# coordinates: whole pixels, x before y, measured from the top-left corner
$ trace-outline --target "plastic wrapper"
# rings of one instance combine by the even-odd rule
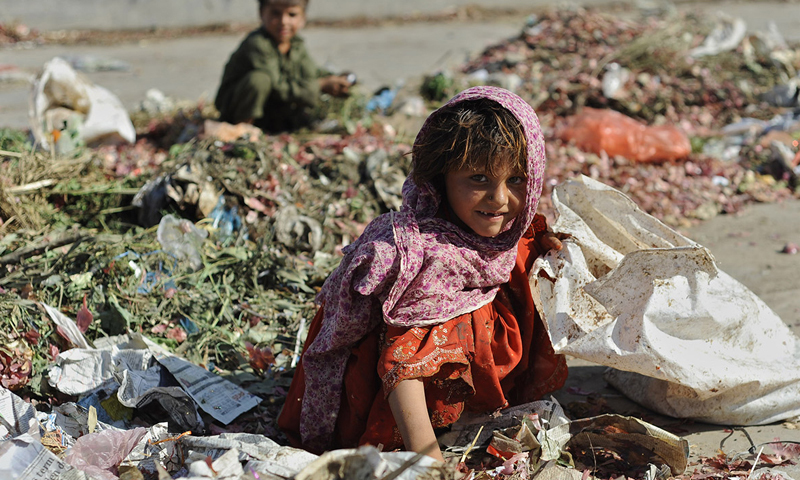
[[[740,18],[733,18],[721,13],[718,16],[718,23],[714,29],[705,39],[703,44],[693,49],[689,52],[692,57],[700,57],[712,55],[716,55],[720,53],[733,50],[739,45],[746,34],[747,28],[746,22]]]
[[[620,94],[625,84],[630,77],[630,72],[628,69],[621,67],[617,62],[612,62],[606,66],[606,72],[603,77],[602,82],[602,88],[603,94],[606,98],[615,99],[620,97]]]
[[[117,468],[146,433],[146,429],[140,427],[135,429],[126,431],[108,430],[87,435],[78,439],[75,444],[67,453],[65,457],[65,462],[99,480],[117,480]]]
[[[203,431],[203,423],[197,412],[195,404],[191,397],[179,387],[157,387],[149,390],[139,398],[136,407],[140,412],[141,417],[154,423],[163,418],[169,418],[168,423],[171,431]]]
[[[208,235],[207,231],[198,228],[191,222],[185,219],[179,219],[172,215],[167,215],[162,218],[157,231],[157,238],[162,247],[166,252],[174,255],[180,261],[188,261],[190,266],[196,270],[202,267],[203,262],[201,254],[201,247],[204,240]]]
[[[586,107],[578,114],[567,119],[567,125],[561,129],[558,135],[563,141],[572,141],[582,150],[599,154],[602,150],[610,156],[619,155],[638,162],[649,162],[670,161],[683,158],[691,153],[691,144],[686,134],[676,127],[668,126],[659,126],[649,127],[616,111],[595,109]]]

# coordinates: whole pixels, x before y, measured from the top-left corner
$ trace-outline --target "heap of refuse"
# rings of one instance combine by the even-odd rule
[[[592,470],[604,476],[622,472],[633,478],[665,479],[682,474],[687,466],[689,442],[638,419],[610,414],[570,422],[556,401],[540,401],[514,407],[496,415],[470,415],[440,441],[446,446],[450,460],[444,465],[429,457],[411,452],[383,452],[372,446],[329,451],[320,456],[298,449],[280,445],[266,436],[240,433],[199,436],[190,431],[180,433],[170,424],[163,422],[147,427],[120,429],[101,421],[95,406],[84,408],[74,403],[65,403],[53,408],[51,413],[39,411],[5,388],[0,388],[0,413],[8,422],[0,426],[0,468],[3,478],[30,480],[49,477],[55,480],[180,479],[288,479],[361,480],[398,479],[402,480],[463,478],[468,469],[464,460],[476,445],[494,455],[497,466],[482,470],[480,475],[503,479],[529,478],[531,470],[543,478],[557,477],[577,480]],[[592,469],[593,458],[600,455],[616,457],[617,462]],[[236,404],[227,392],[223,392],[223,404]],[[125,358],[126,350],[111,350],[110,355]],[[189,379],[193,376],[184,371],[183,378]]]
[[[585,9],[561,9],[528,18],[519,37],[490,47],[455,74],[438,74],[424,80],[419,92],[406,88],[384,89],[371,99],[356,94],[341,104],[331,98],[317,130],[267,136],[251,126],[218,123],[210,106],[181,104],[151,89],[139,110],[122,119],[110,94],[69,71],[75,61],[52,61],[57,74],[40,75],[34,97],[38,151],[26,134],[0,129],[0,386],[0,478],[39,478],[52,471],[64,478],[100,478],[414,478],[423,471],[432,478],[453,478],[458,471],[499,478],[566,476],[577,479],[595,471],[591,464],[599,441],[607,461],[601,475],[657,479],[680,475],[686,467],[685,442],[644,422],[620,417],[569,420],[552,402],[492,418],[484,416],[451,432],[448,468],[441,470],[412,454],[365,449],[329,452],[320,457],[286,447],[275,423],[313,315],[315,294],[339,261],[341,248],[354,240],[373,217],[401,206],[401,186],[409,170],[412,133],[399,126],[411,116],[418,120],[456,90],[474,83],[494,83],[514,90],[535,106],[545,129],[548,161],[541,211],[554,221],[558,204],[550,196],[556,186],[583,175],[628,195],[642,211],[674,227],[740,210],[745,204],[796,197],[800,114],[797,97],[800,50],[773,31],[747,36],[740,19],[720,19],[718,24],[698,17],[651,11],[642,19],[623,20]],[[86,99],[114,106],[119,129],[88,135],[86,125],[110,125],[89,117]],[[47,98],[46,82],[56,79],[81,88],[61,89],[80,101]],[[603,355],[565,341],[561,351],[595,360]],[[628,456],[631,441],[646,448]]]
[[[518,38],[489,47],[483,53],[463,67],[463,72],[471,78],[501,81],[514,86],[537,110],[563,117],[574,114],[584,106],[612,109],[647,122],[680,126],[690,135],[708,136],[726,125],[747,117],[770,119],[783,107],[799,107],[796,93],[787,87],[796,83],[797,65],[797,45],[789,46],[776,29],[746,36],[744,20],[721,16],[717,19],[698,15],[643,11],[622,18],[590,10],[577,8],[551,10],[530,17]],[[520,79],[511,82],[514,74]],[[778,95],[785,89],[786,97]]]
[[[674,13],[669,9],[643,9],[616,17],[590,9],[553,9],[529,17],[519,37],[489,47],[454,75],[444,96],[472,83],[490,83],[514,90],[535,107],[545,129],[549,163],[546,176],[552,187],[579,172],[628,193],[644,210],[674,226],[685,226],[687,221],[708,219],[719,213],[734,213],[750,202],[771,202],[792,196],[800,169],[798,142],[800,135],[800,76],[800,47],[787,43],[773,25],[768,31],[747,36],[743,19]],[[433,78],[427,86],[440,84],[441,76]],[[549,214],[551,207],[547,201],[542,207]]]

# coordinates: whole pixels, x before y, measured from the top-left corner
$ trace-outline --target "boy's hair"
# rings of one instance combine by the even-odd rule
[[[440,109],[424,128],[426,129],[421,142],[415,143],[412,149],[412,177],[417,186],[430,182],[442,192],[444,174],[465,167],[478,169],[485,168],[488,174],[494,174],[498,167],[510,166],[519,169],[525,177],[527,170],[527,142],[522,125],[514,115],[495,101],[484,99],[463,101]]]
[[[307,10],[309,0],[258,0],[259,8],[261,10],[270,5],[274,4],[278,4],[292,6],[302,6],[303,10]]]

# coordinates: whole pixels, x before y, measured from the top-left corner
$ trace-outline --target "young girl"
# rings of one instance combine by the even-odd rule
[[[404,448],[442,459],[433,430],[454,423],[464,410],[490,412],[533,400],[564,385],[567,363],[555,353],[532,301],[527,274],[535,258],[551,248],[561,248],[560,242],[547,232],[544,217],[535,214],[542,187],[545,153],[541,129],[533,109],[514,93],[494,87],[473,87],[461,93],[429,117],[417,136],[412,153],[412,171],[404,185],[402,209],[375,218],[357,241],[345,249],[345,257],[318,294],[321,307],[311,324],[305,350],[278,421],[292,444],[315,452],[364,444],[382,445],[385,450]]]

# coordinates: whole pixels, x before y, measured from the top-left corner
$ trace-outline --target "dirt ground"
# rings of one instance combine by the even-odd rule
[[[500,16],[491,20],[435,23],[408,23],[354,28],[310,27],[305,34],[310,50],[319,62],[358,73],[363,88],[369,91],[457,63],[485,46],[518,33],[521,19]],[[241,38],[239,33],[164,40],[143,39],[133,44],[74,46],[49,46],[30,49],[7,49],[0,52],[0,64],[13,65],[32,74],[46,61],[57,55],[90,55],[127,62],[131,68],[126,71],[97,72],[88,75],[92,80],[116,93],[128,108],[134,108],[149,88],[157,88],[170,96],[186,99],[213,98],[224,63]],[[682,232],[709,248],[722,269],[757,293],[795,332],[800,333],[800,256],[780,253],[788,242],[800,243],[800,200],[777,204],[754,205],[735,216],[719,216]],[[601,376],[602,367],[571,359],[571,372],[568,386],[579,386],[581,390],[597,392],[622,413],[638,413],[653,423],[670,426],[690,441],[693,457],[714,455],[728,433],[721,427],[665,419],[637,407],[606,385]],[[720,3],[698,7],[705,13],[722,8],[729,14],[746,16],[751,28],[762,28],[773,18],[788,39],[800,39],[800,4],[778,2],[755,2],[751,3]],[[22,82],[0,84],[0,127],[27,127],[27,86]],[[800,440],[800,431],[789,428],[793,423],[746,428],[755,441],[769,441],[776,437],[786,440]],[[748,440],[738,431],[723,446],[728,454],[749,449]],[[582,396],[568,393],[565,388],[555,396],[562,402],[585,400]],[[799,479],[800,470],[786,470]]]

